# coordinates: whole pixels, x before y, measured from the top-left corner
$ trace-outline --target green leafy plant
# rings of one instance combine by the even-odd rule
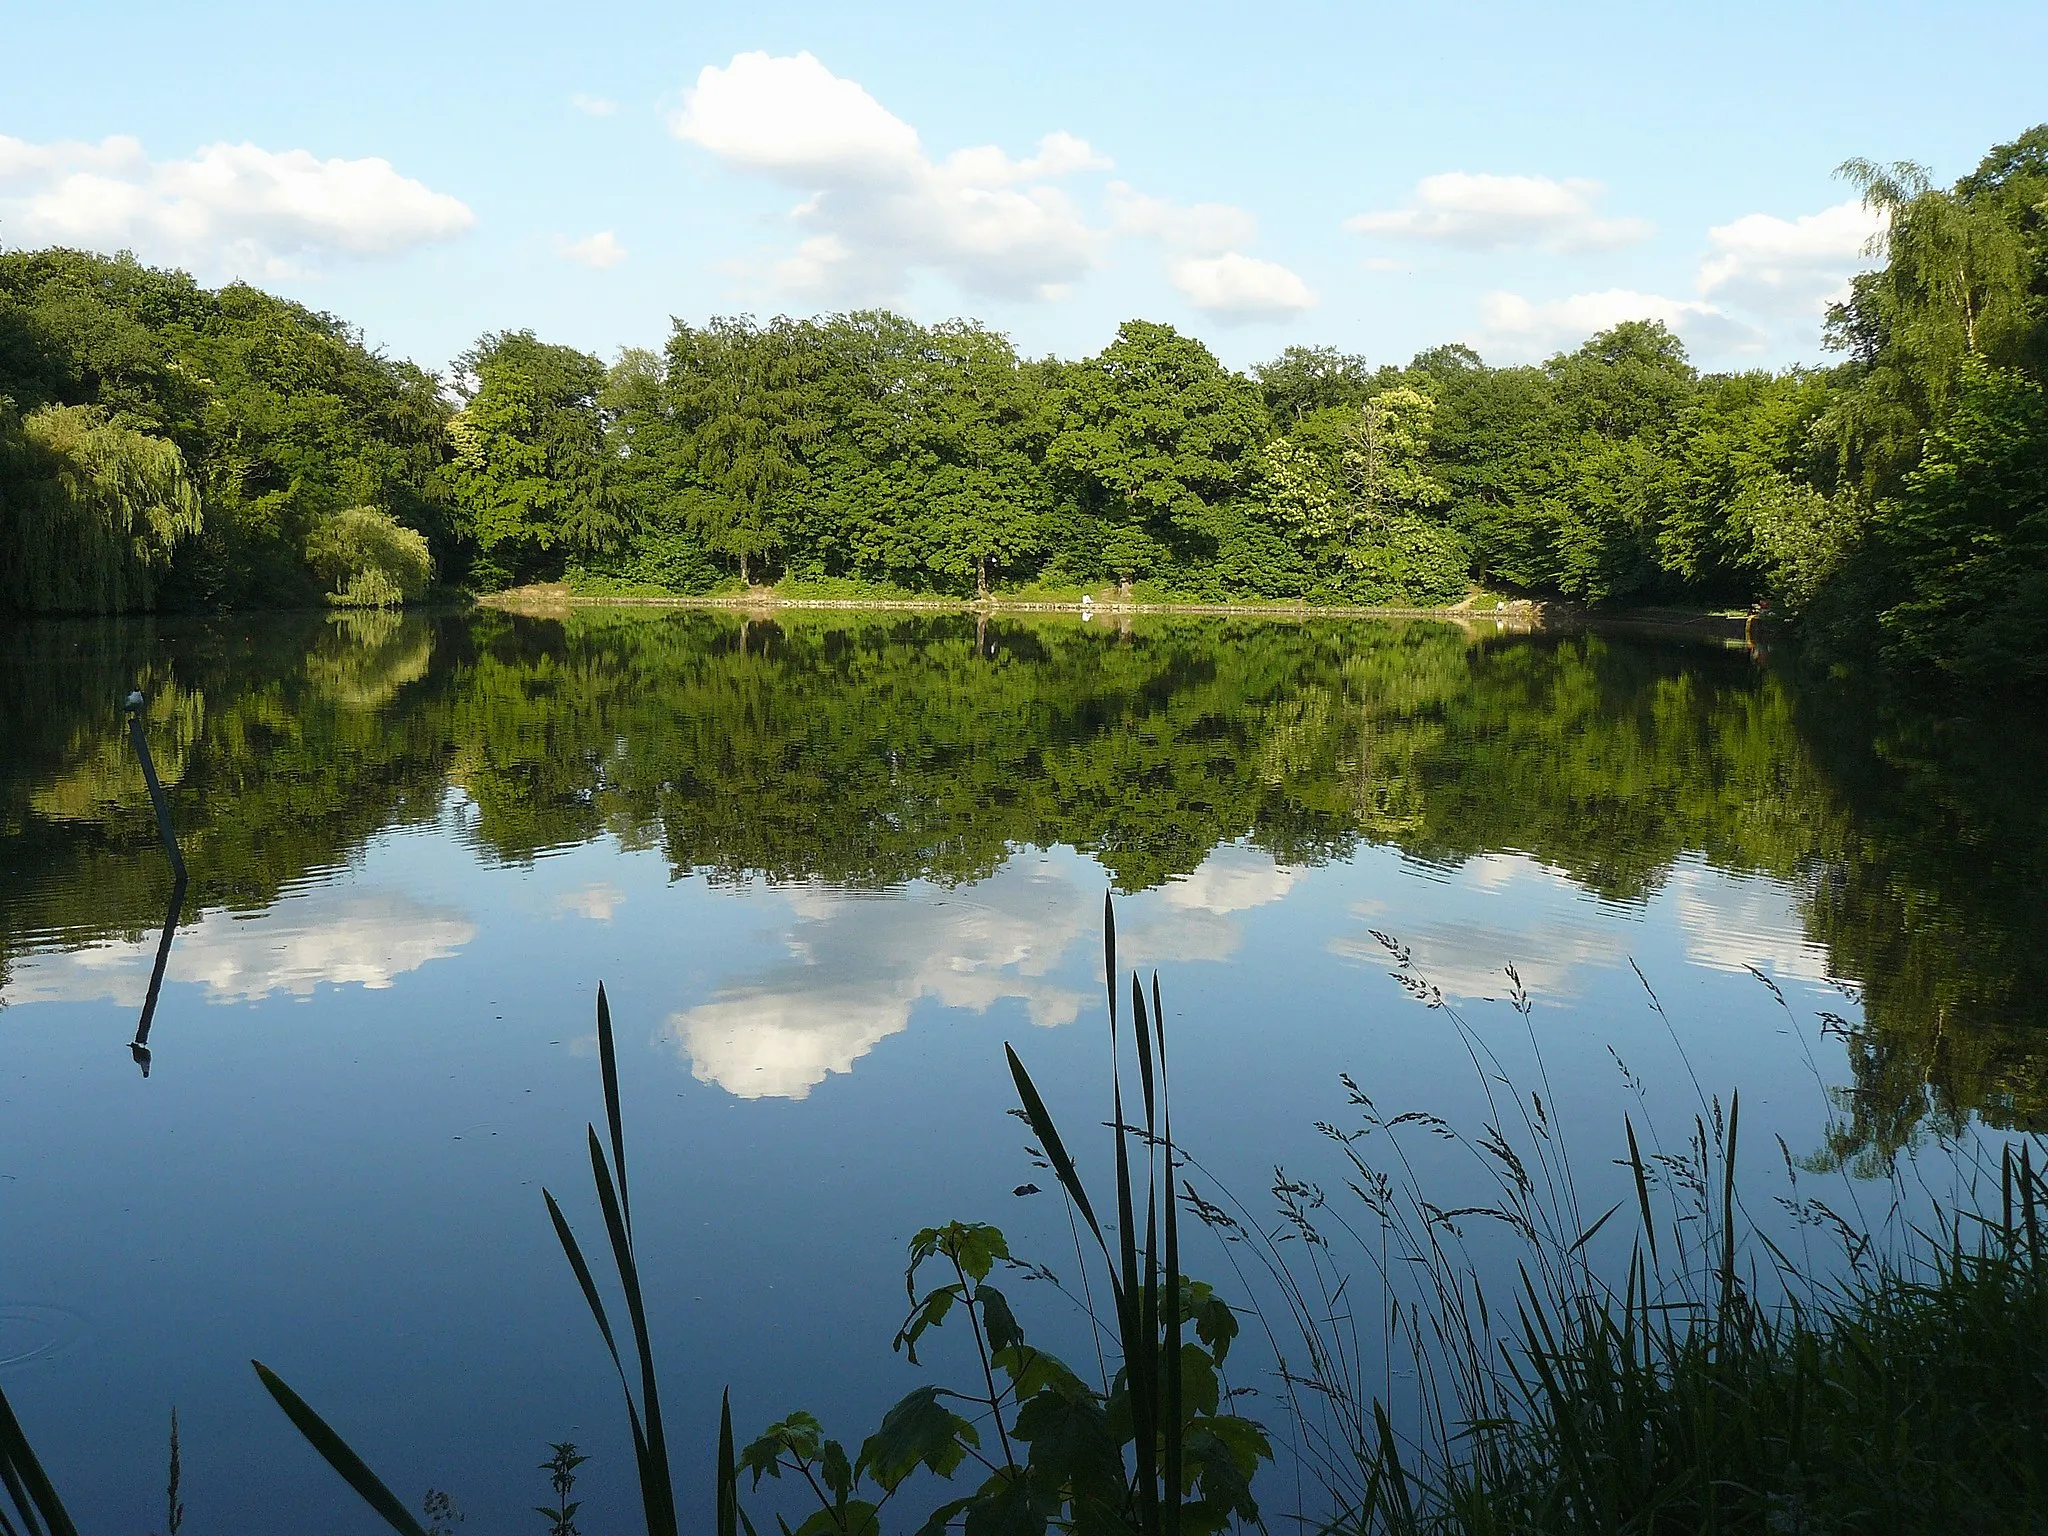
[[[1051,1281],[1050,1271],[1015,1260],[1002,1233],[990,1225],[958,1222],[918,1232],[911,1242],[905,1283],[911,1309],[894,1343],[914,1364],[929,1333],[957,1315],[966,1319],[981,1382],[965,1392],[925,1385],[902,1398],[852,1457],[808,1413],[793,1414],[763,1430],[738,1456],[757,1490],[763,1478],[793,1477],[807,1483],[819,1503],[794,1536],[876,1536],[881,1511],[920,1467],[945,1480],[970,1465],[983,1475],[975,1490],[935,1507],[917,1529],[931,1536],[957,1523],[966,1530],[1212,1533],[1259,1516],[1250,1481],[1272,1451],[1263,1426],[1231,1411],[1222,1368],[1239,1326],[1233,1310],[1207,1286],[1181,1274],[1166,1063],[1166,1039],[1156,974],[1150,1000],[1134,975],[1128,1028],[1143,1121],[1127,1120],[1113,907],[1105,900],[1104,922],[1111,1039],[1116,1238],[1113,1248],[1071,1154],[1023,1062],[1006,1048],[1009,1066],[1039,1151],[1098,1249],[1110,1283],[1118,1361],[1110,1379],[1094,1382],[1029,1341],[1006,1294],[990,1281],[999,1267]]]
[[[551,1444],[552,1457],[539,1468],[551,1474],[551,1487],[557,1498],[554,1506],[534,1506],[535,1512],[550,1524],[548,1536],[580,1536],[580,1531],[573,1521],[581,1502],[569,1499],[576,1480],[575,1469],[587,1460],[570,1441]]]

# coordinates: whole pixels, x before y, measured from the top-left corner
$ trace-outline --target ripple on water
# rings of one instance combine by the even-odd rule
[[[68,1309],[31,1303],[0,1303],[0,1373],[7,1373],[41,1361],[59,1358],[72,1352],[90,1337],[90,1327],[83,1316]]]

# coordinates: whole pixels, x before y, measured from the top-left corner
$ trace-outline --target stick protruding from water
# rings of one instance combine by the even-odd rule
[[[167,796],[156,772],[143,727],[144,698],[140,690],[130,692],[123,704],[129,720],[130,738],[139,761],[151,798],[159,832],[170,860],[177,883],[182,886],[186,879],[186,866],[174,835]]]

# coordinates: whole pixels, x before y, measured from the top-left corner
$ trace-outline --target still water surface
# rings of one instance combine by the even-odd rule
[[[1683,1125],[1699,1094],[1739,1089],[1759,1187],[1784,1174],[1772,1138],[1853,1202],[1898,1149],[2042,1124],[2048,839],[2031,728],[1936,719],[1810,686],[1740,650],[1606,635],[1512,636],[1442,624],[1101,623],[584,611],[560,622],[499,615],[36,625],[0,634],[0,1378],[84,1526],[143,1531],[160,1512],[166,1418],[177,1405],[193,1529],[373,1529],[261,1393],[245,1362],[262,1358],[310,1398],[402,1492],[450,1488],[478,1530],[530,1525],[547,1441],[588,1449],[586,1530],[625,1529],[629,1455],[610,1369],[544,1218],[544,1184],[596,1239],[581,1127],[599,1114],[592,1003],[603,979],[619,1022],[636,1211],[682,1479],[703,1500],[722,1384],[744,1432],[801,1405],[851,1440],[922,1376],[891,1352],[908,1234],[948,1217],[999,1221],[1033,1257],[1073,1262],[1064,1209],[1013,1189],[1033,1181],[1000,1047],[1013,1042],[1073,1127],[1105,1115],[1099,907],[1115,890],[1123,957],[1160,974],[1176,1048],[1176,1131],[1240,1194],[1258,1200],[1275,1167],[1339,1182],[1315,1120],[1342,1118],[1347,1071],[1385,1108],[1476,1114],[1474,1073],[1453,1028],[1395,984],[1379,932],[1526,1071],[1502,967],[1526,982],[1557,1113],[1604,1170],[1624,1109]],[[192,874],[142,1065],[132,1048],[171,888],[117,701],[139,685]]]

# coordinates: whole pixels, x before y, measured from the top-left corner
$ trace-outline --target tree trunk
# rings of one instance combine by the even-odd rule
[[[744,585],[750,585],[748,552],[743,548],[739,553],[740,566],[739,571]]]
[[[989,595],[987,565],[987,561],[985,557],[977,564],[977,600],[985,602]]]

